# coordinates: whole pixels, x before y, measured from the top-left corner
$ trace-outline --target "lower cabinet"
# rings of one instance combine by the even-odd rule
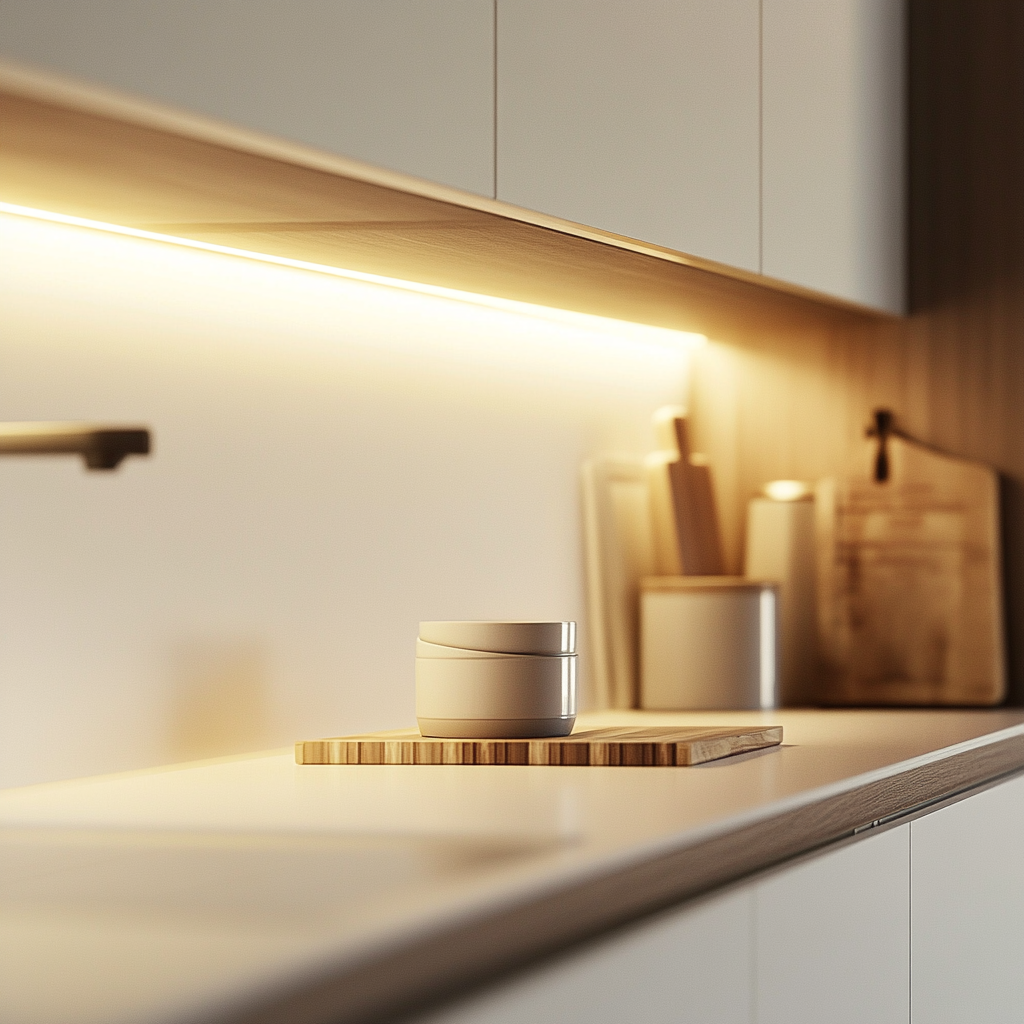
[[[416,1018],[416,1024],[625,1024],[634,1020],[649,1024],[751,1024],[753,996],[752,888],[746,887],[682,910],[669,912],[604,938],[427,1016]]]
[[[754,923],[756,958],[756,1024],[794,1024],[805,1021],[826,1024],[907,1024],[910,1000],[910,825],[904,825],[811,859],[767,878],[754,886]]]
[[[916,820],[911,824],[912,904],[912,942],[911,975],[913,1024],[1019,1024],[1024,1016],[1024,777],[1019,777]]]
[[[524,1021],[558,1024],[617,1024],[638,1019],[647,1024],[804,1024],[1020,1024],[1024,1016],[1024,776],[1020,776],[913,821],[782,868],[703,901],[672,910],[616,932],[420,1018],[416,1024],[520,1024]]]
[[[635,1020],[650,1024],[798,1024],[805,1021],[823,1024],[907,1022],[909,999],[909,828],[902,826],[741,886],[703,902],[663,914],[608,936],[417,1020],[417,1024],[520,1024],[524,1021],[558,1024],[621,1024]]]

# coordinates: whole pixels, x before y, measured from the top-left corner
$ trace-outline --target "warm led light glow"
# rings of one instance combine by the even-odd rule
[[[324,373],[345,366],[345,392],[360,395],[368,390],[418,405],[431,392],[431,417],[449,402],[522,421],[520,429],[532,434],[580,415],[595,428],[586,448],[633,451],[646,447],[650,409],[687,394],[691,348],[655,340],[668,332],[621,332],[617,321],[594,317],[550,317],[542,307],[500,306],[454,299],[435,291],[397,288],[343,274],[307,272],[300,268],[113,232],[0,212],[0,249],[19,255],[2,282],[11,298],[23,300],[26,331],[49,304],[55,279],[62,281],[55,316],[81,300],[87,307],[79,329],[59,331],[51,343],[81,359],[83,344],[95,359],[110,346],[130,345],[135,359],[180,359],[197,344],[193,357],[244,373],[283,358],[288,375],[319,388]],[[15,333],[18,314],[7,302],[4,327]]]
[[[806,482],[794,480],[777,480],[766,484],[764,488],[764,494],[773,501],[788,502],[810,499],[812,492],[811,486]]]
[[[537,318],[592,332],[607,333],[645,343],[687,350],[703,345],[708,339],[703,335],[604,317],[415,282],[200,241],[63,214],[40,210],[0,201],[0,213],[77,227],[231,256],[438,297]]]

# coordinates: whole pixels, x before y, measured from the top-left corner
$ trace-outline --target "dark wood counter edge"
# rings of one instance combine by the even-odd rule
[[[1024,735],[1016,735],[937,760],[779,814],[648,861],[637,863],[602,877],[592,877],[528,903],[412,941],[360,966],[327,978],[314,987],[305,986],[222,1019],[238,1024],[362,1024],[391,1020],[429,1006],[628,923],[828,845],[870,835],[874,829],[966,797],[1000,779],[1024,770]]]

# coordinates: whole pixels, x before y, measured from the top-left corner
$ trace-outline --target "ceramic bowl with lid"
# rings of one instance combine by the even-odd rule
[[[563,736],[572,731],[577,709],[577,677],[576,630],[574,622],[421,622],[416,654],[416,715],[423,736],[454,738],[513,738]]]

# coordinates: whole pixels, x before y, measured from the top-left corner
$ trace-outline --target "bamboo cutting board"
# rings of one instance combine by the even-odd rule
[[[418,764],[596,766],[679,766],[692,765],[781,744],[782,727],[765,726],[757,728],[703,727],[630,727],[586,729],[569,736],[543,739],[450,739],[424,738],[414,729],[300,742],[296,743],[295,754],[297,764]]]
[[[853,705],[993,705],[1006,696],[1001,592],[998,476],[991,467],[945,455],[898,436],[888,437],[886,480],[876,480],[877,442],[865,442],[855,473],[844,479],[821,482],[816,495],[818,530],[819,640],[825,664],[822,697],[825,703]]]

